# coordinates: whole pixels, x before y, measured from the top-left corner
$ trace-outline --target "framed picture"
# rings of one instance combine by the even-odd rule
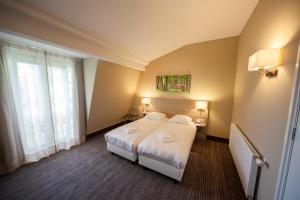
[[[191,75],[159,75],[157,76],[156,77],[156,89],[163,92],[190,92],[191,82]]]

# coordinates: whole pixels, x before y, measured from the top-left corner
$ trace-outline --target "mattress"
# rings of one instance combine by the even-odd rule
[[[161,162],[172,166],[179,169],[185,168],[189,155],[195,136],[196,130],[196,126],[192,123],[187,125],[169,122],[164,124],[152,134],[145,138],[138,146],[138,154]],[[160,141],[158,135],[162,131],[167,132],[172,135],[175,141],[173,142],[164,143]]]
[[[143,118],[130,123],[129,124],[137,128],[138,132],[129,134],[125,132],[124,127],[125,125],[117,128],[105,134],[105,141],[118,147],[128,151],[131,152],[136,153],[138,144],[146,137],[158,128],[169,119],[165,118],[164,118],[160,120],[152,120],[147,118]]]

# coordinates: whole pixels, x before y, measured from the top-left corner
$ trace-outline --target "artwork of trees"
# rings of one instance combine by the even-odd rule
[[[156,78],[156,89],[160,91],[167,92],[190,92],[191,80],[191,75],[158,75]]]

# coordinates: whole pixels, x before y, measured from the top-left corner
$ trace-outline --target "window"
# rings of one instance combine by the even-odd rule
[[[3,47],[3,52],[12,92],[18,120],[17,119],[20,130],[21,140],[26,162],[30,162],[38,160],[42,157],[47,156],[61,149],[67,149],[74,145],[79,144],[80,140],[79,113],[78,90],[76,72],[76,61],[75,59],[28,48],[12,47]]]

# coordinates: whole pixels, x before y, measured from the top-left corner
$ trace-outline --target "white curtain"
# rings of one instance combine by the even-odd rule
[[[1,75],[6,83],[9,87],[7,91],[11,93],[11,99],[7,100],[13,102],[14,110],[17,117],[8,120],[16,120],[18,125],[15,129],[18,130],[19,138],[21,142],[23,158],[23,163],[33,162],[50,155],[62,149],[67,149],[84,141],[85,130],[84,115],[84,102],[82,99],[84,98],[82,75],[82,65],[81,61],[76,59],[46,52],[40,50],[10,45],[2,47],[3,61],[3,69],[6,73]]]
[[[12,98],[11,88],[8,82],[8,71],[4,68],[3,57],[0,51],[0,175],[12,171],[18,167],[24,162],[23,149],[21,144],[20,131],[18,120],[13,119],[17,119],[14,101],[12,101],[13,97]]]

